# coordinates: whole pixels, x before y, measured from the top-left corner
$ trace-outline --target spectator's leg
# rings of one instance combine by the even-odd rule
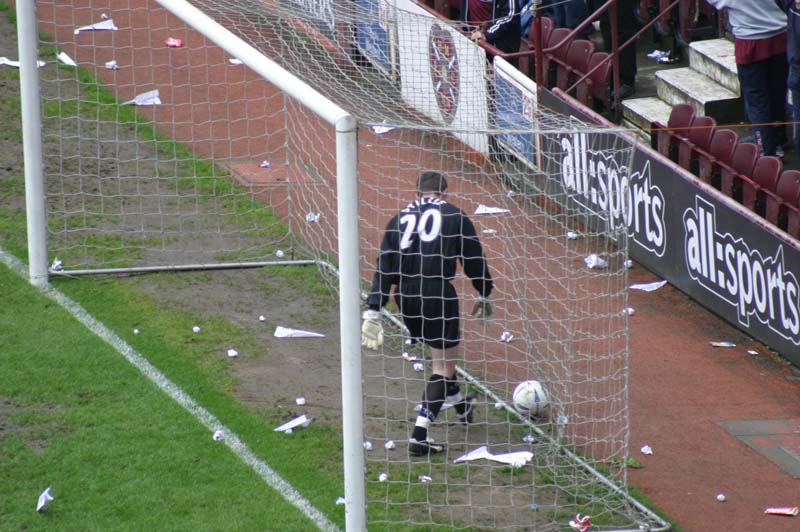
[[[780,125],[775,125],[776,142],[776,146],[782,146],[787,142],[786,127],[784,123],[787,115],[786,110],[787,93],[788,63],[785,53],[772,56],[769,59],[769,71],[770,75],[768,79],[770,84],[770,105],[772,116],[772,121]]]
[[[792,138],[796,155],[800,153],[800,68],[791,67],[788,80],[788,85],[790,89],[792,98],[791,116],[792,120]]]
[[[745,108],[748,119],[753,126],[756,141],[761,144],[764,155],[775,155],[777,145],[776,141],[775,128],[765,124],[771,123],[773,119],[770,106],[769,80],[769,61],[765,60],[747,64],[736,65],[742,94],[746,102]]]

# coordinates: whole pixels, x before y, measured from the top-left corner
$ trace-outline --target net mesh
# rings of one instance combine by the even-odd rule
[[[365,289],[371,277],[386,221],[415,198],[416,177],[429,168],[445,173],[450,184],[448,200],[473,218],[495,281],[496,318],[489,323],[463,315],[463,377],[477,397],[473,425],[458,424],[452,408],[444,409],[430,431],[435,440],[447,443],[447,455],[410,460],[405,448],[431,367],[419,345],[410,345],[400,320],[388,327],[386,344],[378,351],[364,350],[365,424],[369,523],[376,529],[564,530],[576,514],[591,514],[593,530],[648,528],[655,522],[626,496],[628,448],[627,248],[625,231],[607,214],[626,200],[624,173],[632,152],[630,142],[533,104],[524,94],[524,121],[504,107],[503,86],[483,51],[458,32],[455,24],[435,18],[417,5],[382,2],[226,2],[206,0],[191,2],[216,22],[358,118],[359,209],[361,270]],[[208,265],[308,258],[336,265],[336,134],[331,126],[213,44],[198,28],[190,28],[152,2],[88,1],[37,3],[45,55],[64,52],[79,65],[42,68],[50,255],[59,257],[65,269]],[[510,401],[515,385],[530,378],[545,383],[551,403],[545,415],[535,421],[517,413]],[[463,309],[469,309],[476,292],[461,274],[454,281]],[[585,167],[587,160],[616,161],[614,178],[598,179],[600,166]],[[529,463],[503,463],[493,458],[516,450],[533,452]],[[457,457],[485,446],[492,457],[455,462]],[[335,267],[321,269],[335,287]],[[165,45],[168,37],[182,41],[178,48]]]

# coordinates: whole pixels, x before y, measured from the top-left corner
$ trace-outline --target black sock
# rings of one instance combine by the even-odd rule
[[[447,381],[447,401],[456,409],[456,413],[460,416],[462,416],[467,407],[467,403],[461,395],[461,387],[458,383],[458,379],[455,373]]]
[[[444,402],[446,391],[445,377],[437,374],[433,374],[430,379],[423,394],[422,403],[422,407],[418,415],[411,437],[419,441],[427,440],[427,430],[429,423],[435,420]]]
[[[453,374],[446,382],[446,396],[448,400],[454,407],[458,415],[460,416],[464,414],[467,406],[464,398],[461,394],[461,388],[457,380],[457,375]]]

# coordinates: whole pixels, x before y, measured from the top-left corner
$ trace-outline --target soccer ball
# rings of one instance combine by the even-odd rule
[[[545,388],[538,380],[528,380],[522,382],[517,385],[513,393],[513,403],[516,410],[530,417],[535,417],[540,416],[549,404],[549,397]]]

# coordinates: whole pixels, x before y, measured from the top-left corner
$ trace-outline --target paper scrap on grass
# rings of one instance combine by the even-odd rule
[[[305,427],[309,425],[312,420],[305,415],[307,414],[303,414],[275,428],[274,431],[279,432],[286,432],[294,429],[301,426]]]
[[[346,501],[344,497],[338,497],[336,501],[336,505],[345,505],[346,503]]]
[[[593,269],[603,269],[608,267],[608,263],[602,258],[596,254],[591,254],[585,257],[584,261],[588,268]]]
[[[66,52],[62,51],[58,53],[57,58],[58,59],[63,63],[68,66],[73,66],[73,67],[77,66],[77,64]]]
[[[220,441],[224,440],[224,432],[220,430],[216,430],[212,435],[212,439],[215,441]]]
[[[57,257],[55,257],[50,267],[50,271],[53,272],[62,270],[63,266],[63,264],[61,260]]]
[[[631,289],[635,289],[650,292],[654,291],[664,286],[668,282],[665,280],[653,282],[650,283],[634,284],[630,286]]]
[[[392,131],[394,128],[387,125],[375,125],[371,127],[373,131],[376,135],[379,135]]]
[[[503,214],[510,213],[510,210],[498,207],[492,207],[481,204],[479,204],[475,211],[474,215],[484,215]]]
[[[36,510],[38,512],[40,511],[52,501],[54,500],[54,497],[50,494],[51,486],[48,486],[40,495],[38,499]]]
[[[482,459],[486,459],[503,463],[509,465],[521,467],[532,460],[533,453],[529,451],[520,451],[498,454],[493,454],[489,452],[487,446],[482,446],[455,459],[453,463],[457,463]]]
[[[325,337],[325,335],[320,333],[298,329],[289,328],[283,327],[279,325],[275,328],[274,336],[280,338],[318,338]]]
[[[77,35],[83,31],[87,31],[108,30],[114,31],[118,30],[113,21],[113,19],[107,19],[100,22],[85,26],[79,27],[74,30],[74,34]]]
[[[123,103],[123,105],[127,105],[132,104],[138,106],[144,106],[159,105],[162,103],[159,96],[159,91],[160,90],[156,89],[137,95],[132,99]]]
[[[20,61],[15,61],[3,56],[4,57],[0,57],[0,65],[5,65],[17,68],[20,68]],[[40,68],[45,66],[47,64],[43,61],[37,59],[37,66]]]

